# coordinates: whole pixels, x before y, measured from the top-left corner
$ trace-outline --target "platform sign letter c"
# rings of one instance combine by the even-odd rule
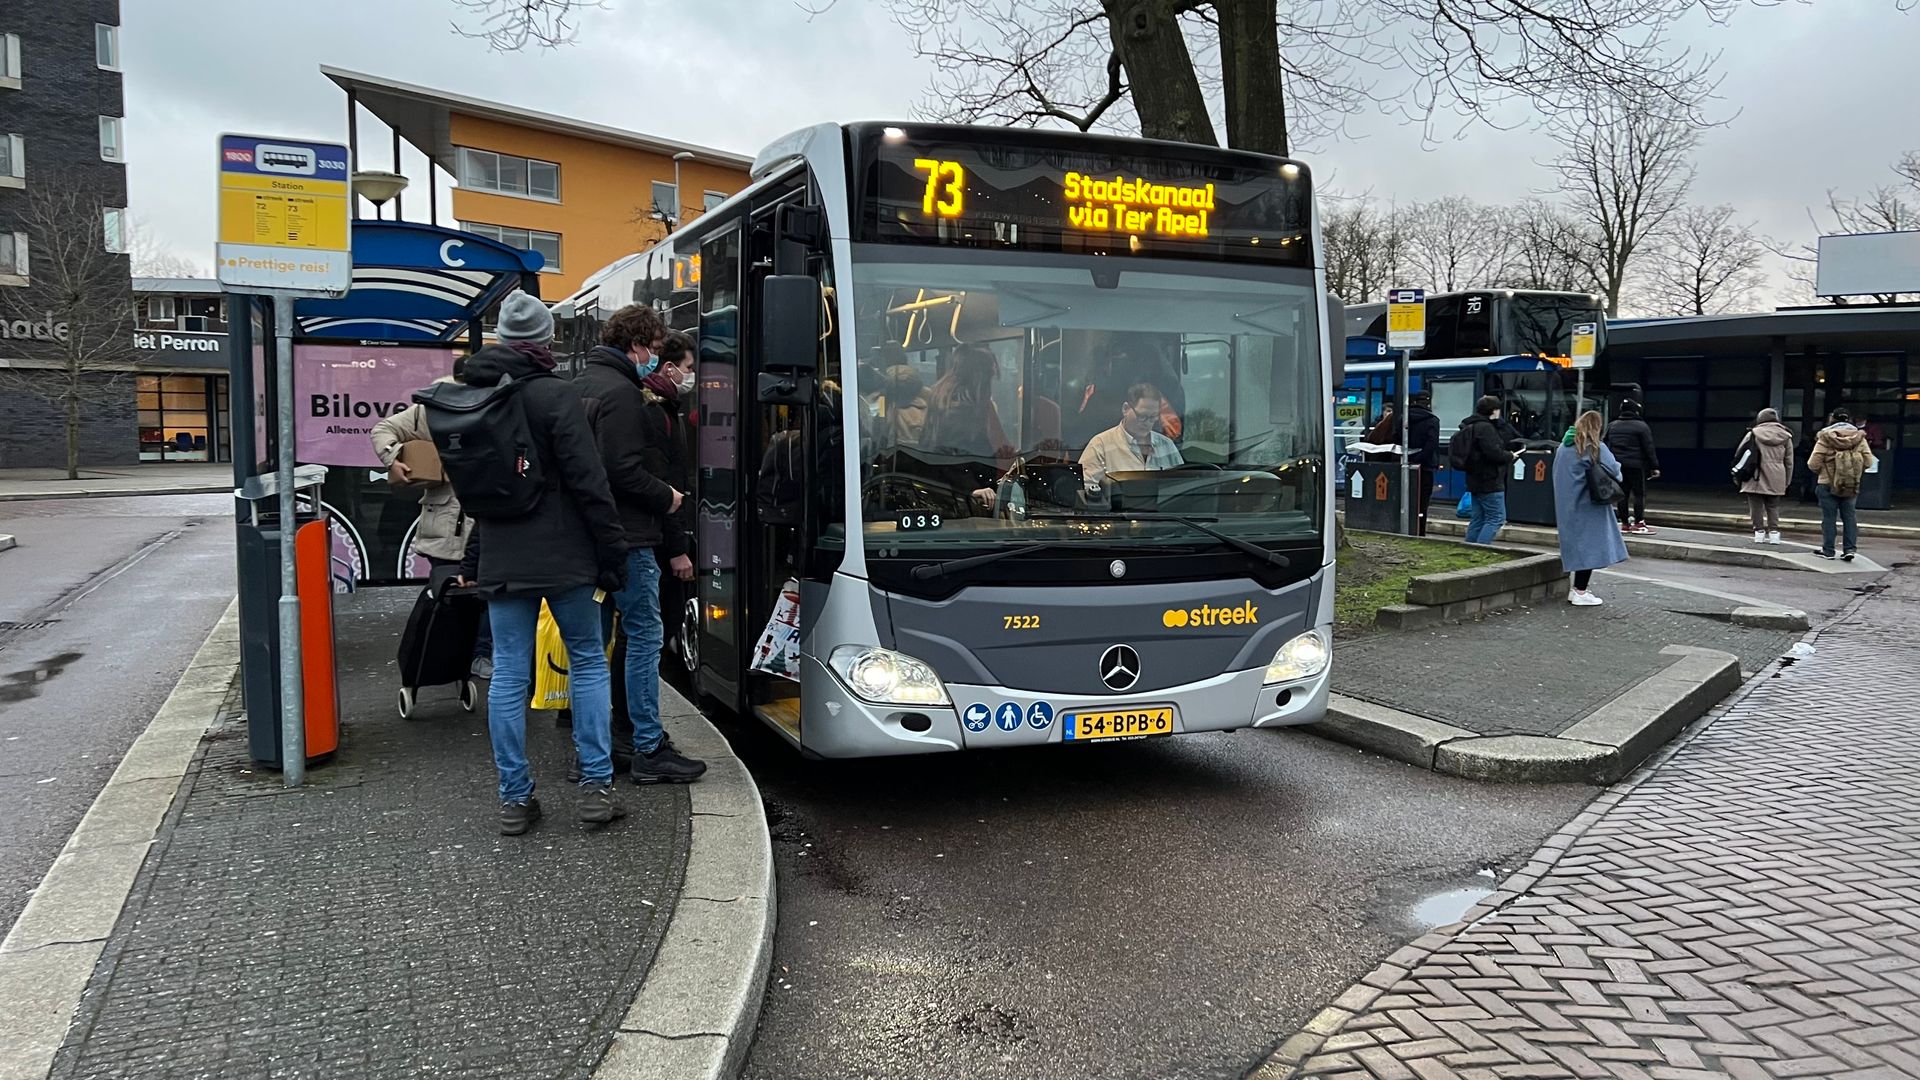
[[[456,239],[451,239],[444,242],[440,247],[439,255],[444,265],[451,267],[462,267],[466,265],[466,260],[454,254],[454,249],[464,246],[464,242]]]

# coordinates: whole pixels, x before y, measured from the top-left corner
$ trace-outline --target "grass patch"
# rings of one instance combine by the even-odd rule
[[[1337,553],[1335,607],[1335,638],[1350,638],[1372,631],[1379,607],[1405,602],[1406,588],[1411,579],[1430,574],[1497,564],[1515,557],[1505,553],[1454,543],[1407,537],[1348,532],[1349,545]]]

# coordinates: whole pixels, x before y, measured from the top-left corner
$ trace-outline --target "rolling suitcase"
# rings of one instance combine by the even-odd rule
[[[398,712],[403,719],[411,716],[421,687],[458,684],[461,707],[472,712],[478,699],[478,684],[471,674],[473,652],[481,620],[486,614],[485,603],[469,590],[454,587],[455,568],[436,568],[412,609],[399,645],[398,662],[402,684],[399,693]]]

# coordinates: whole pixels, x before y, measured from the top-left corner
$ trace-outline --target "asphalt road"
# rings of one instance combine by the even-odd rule
[[[1400,944],[1459,913],[1488,886],[1573,815],[1594,791],[1580,786],[1494,786],[1441,777],[1296,732],[1254,731],[1123,744],[856,762],[803,762],[774,737],[736,721],[722,723],[761,785],[773,827],[780,899],[772,978],[745,1076],[757,1080],[980,1077],[1241,1078],[1281,1039]]]
[[[0,502],[0,532],[16,535],[20,546],[0,554],[0,935],[5,932],[133,740],[144,729],[234,595],[232,498],[217,495]]]

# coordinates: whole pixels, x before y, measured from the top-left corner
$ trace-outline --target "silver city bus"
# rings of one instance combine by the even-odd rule
[[[807,754],[842,757],[1107,740],[1313,722],[1326,709],[1333,614],[1332,495],[1328,481],[1331,366],[1342,326],[1329,318],[1308,169],[1285,158],[1079,133],[860,122],[807,128],[775,142],[756,160],[751,186],[682,227],[650,252],[608,266],[563,307],[574,348],[592,344],[598,322],[627,302],[653,303],[697,342],[697,387],[685,426],[693,479],[688,522],[697,579],[668,613],[668,636],[693,690],[709,702],[761,718]]]

